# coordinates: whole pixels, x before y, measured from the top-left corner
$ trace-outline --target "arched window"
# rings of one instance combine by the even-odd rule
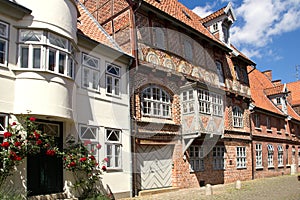
[[[222,65],[219,61],[216,61],[217,73],[218,73],[219,81],[220,84],[224,84],[224,75]]]
[[[237,106],[233,107],[233,126],[236,127],[243,127],[243,112],[241,108]]]
[[[162,117],[167,118],[171,117],[171,101],[170,96],[167,92],[160,88],[156,86],[150,86],[143,90],[141,94],[141,98],[142,110],[143,115],[148,116]]]

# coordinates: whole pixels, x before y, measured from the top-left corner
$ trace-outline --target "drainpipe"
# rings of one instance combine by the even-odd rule
[[[254,166],[255,168],[254,161],[254,155],[253,157],[254,151],[254,145],[253,138],[252,129],[252,125],[251,121],[252,115],[255,111],[254,110],[255,107],[250,103],[249,108],[250,113],[249,116],[250,133],[251,147],[251,152],[252,168],[252,180],[256,179],[255,178],[255,174],[254,176],[255,171]]]

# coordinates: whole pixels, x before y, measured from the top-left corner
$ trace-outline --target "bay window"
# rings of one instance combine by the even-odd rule
[[[20,68],[37,69],[48,71],[67,76],[73,78],[74,76],[73,71],[74,73],[74,48],[69,40],[50,32],[39,30],[20,29],[19,34],[19,58],[18,62]]]

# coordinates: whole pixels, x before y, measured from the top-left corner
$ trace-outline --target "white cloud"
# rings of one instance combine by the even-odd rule
[[[213,7],[213,5],[206,4],[205,7],[199,6],[195,7],[192,11],[194,12],[202,18],[203,18],[209,15],[214,12]]]
[[[245,54],[250,57],[260,57],[259,49],[271,43],[274,36],[300,28],[300,0],[243,0],[242,4],[237,8],[235,8],[235,12],[239,20],[243,20],[242,25],[238,26],[233,26],[231,30],[232,35],[231,40],[237,47],[246,45],[248,47],[252,49],[250,50],[244,49]]]

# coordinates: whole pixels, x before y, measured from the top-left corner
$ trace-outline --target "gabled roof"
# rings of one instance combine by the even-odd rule
[[[228,15],[226,14],[231,13],[232,17],[235,22],[236,18],[236,17],[233,11],[231,2],[230,1],[227,5],[227,6],[224,7],[211,14],[207,16],[201,20],[202,23],[206,23],[223,15]]]
[[[78,18],[79,23],[77,23],[78,33],[86,36],[93,40],[110,47],[123,53],[124,53],[119,46],[103,28],[82,3],[78,1],[77,5],[80,15]]]
[[[296,81],[296,82],[287,83],[287,87],[290,92],[291,90],[291,96],[290,103],[293,105],[300,105],[300,81]]]
[[[185,24],[197,31],[226,48],[227,48],[224,44],[219,41],[210,31],[205,28],[201,21],[203,19],[202,18],[182,4],[176,0],[159,0],[161,1],[155,0],[145,0],[142,2],[145,2],[165,13]]]
[[[282,115],[286,115],[267,97],[266,90],[268,94],[275,94],[278,92],[283,93],[281,92],[285,92],[285,88],[283,84],[282,84],[278,86],[274,85],[270,79],[264,74],[258,70],[248,65],[249,80],[251,95],[253,102],[256,108],[257,107],[278,114]],[[300,121],[300,117],[293,109],[290,105],[291,104],[287,103],[287,114],[293,118]]]
[[[249,80],[250,87],[252,100],[253,100],[253,104],[257,107],[278,114],[283,115],[283,113],[280,109],[276,107],[266,95],[264,91],[265,88],[270,88],[274,86],[270,80],[261,72],[259,70],[255,69],[252,67],[248,66]]]

